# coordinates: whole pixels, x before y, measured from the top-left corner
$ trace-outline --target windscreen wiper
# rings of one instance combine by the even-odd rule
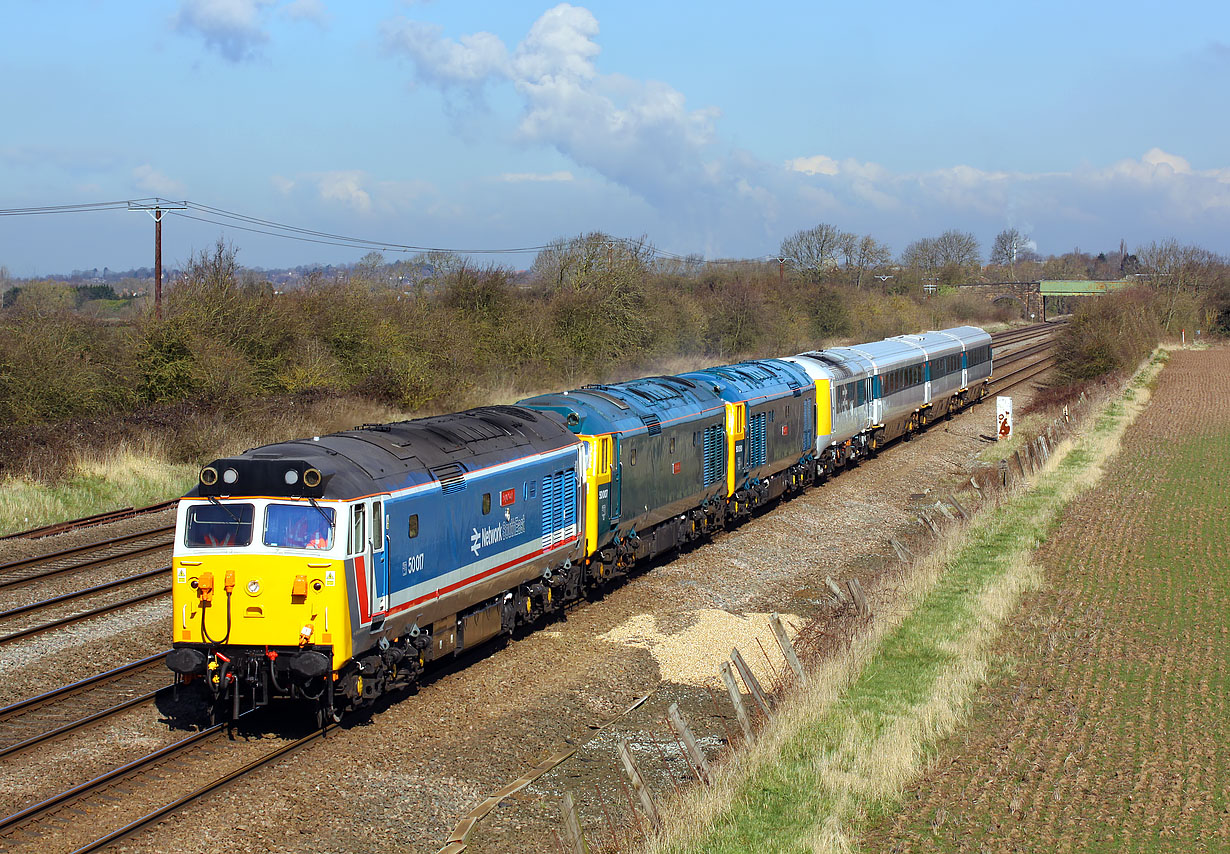
[[[237,524],[244,524],[235,514],[230,511],[228,506],[221,503],[216,496],[208,496],[209,502],[222,508],[232,519]]]
[[[317,503],[315,498],[309,497],[309,502],[322,516],[326,521],[330,528],[334,528],[335,524],[333,520]]]

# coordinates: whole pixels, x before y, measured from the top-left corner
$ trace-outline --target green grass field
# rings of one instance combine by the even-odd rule
[[[968,725],[943,742],[925,774],[906,790],[901,806],[884,810],[862,835],[861,850],[917,852],[1004,851],[1224,851],[1230,842],[1230,749],[1224,734],[1230,730],[1230,499],[1224,476],[1230,465],[1230,351],[1176,353],[1149,408],[1126,436],[1102,483],[1072,504],[1037,556],[1046,580],[1039,594],[1028,599],[999,644],[992,684],[978,699]]]
[[[688,799],[658,850],[676,852],[851,851],[869,822],[894,813],[902,789],[933,758],[937,741],[957,728],[993,663],[988,648],[1025,593],[1042,583],[1033,553],[1057,523],[1061,513],[1099,473],[1101,464],[1115,451],[1120,435],[1149,399],[1148,382],[1164,361],[1158,358],[1140,378],[1132,395],[1106,405],[1083,436],[1062,448],[1034,486],[977,518],[952,551],[916,584],[914,605],[896,625],[886,627],[847,687],[832,699],[802,696],[748,758],[731,764],[712,791],[695,793]]]

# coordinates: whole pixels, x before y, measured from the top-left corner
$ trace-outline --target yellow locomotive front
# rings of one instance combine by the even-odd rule
[[[339,535],[339,506],[312,498],[211,496],[185,499],[179,506],[173,562],[173,646],[166,663],[182,684],[203,680],[212,699],[212,713],[236,717],[250,705],[262,705],[278,695],[319,701],[322,710],[331,710],[335,666],[349,659],[351,640],[345,569],[345,534]]]

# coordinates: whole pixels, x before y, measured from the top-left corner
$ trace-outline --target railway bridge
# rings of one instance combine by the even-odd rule
[[[1023,317],[1040,320],[1046,320],[1047,297],[1080,297],[1101,296],[1111,291],[1123,288],[1131,283],[1128,279],[1113,281],[1067,280],[1009,281],[961,285],[961,290],[979,294],[991,302],[996,303],[1011,301],[1020,304]]]

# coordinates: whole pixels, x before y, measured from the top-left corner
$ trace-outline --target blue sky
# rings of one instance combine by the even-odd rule
[[[697,3],[593,2],[583,4],[305,0],[179,0],[136,2],[2,0],[0,209],[159,196],[181,199],[291,225],[376,240],[452,248],[522,247],[593,230],[649,239],[664,250],[716,258],[770,256],[786,235],[821,222],[876,236],[898,252],[911,240],[953,228],[973,231],[987,250],[996,232],[1011,225],[1031,234],[1043,253],[1132,247],[1168,236],[1230,253],[1230,5],[1222,3],[1066,2]],[[0,263],[19,276],[105,266],[117,269],[151,264],[152,225],[142,213],[110,212],[0,219]],[[238,246],[241,262],[258,267],[353,261],[364,251],[282,240],[171,216],[164,227],[164,262],[176,263],[224,236]],[[532,254],[500,258],[527,267]]]

